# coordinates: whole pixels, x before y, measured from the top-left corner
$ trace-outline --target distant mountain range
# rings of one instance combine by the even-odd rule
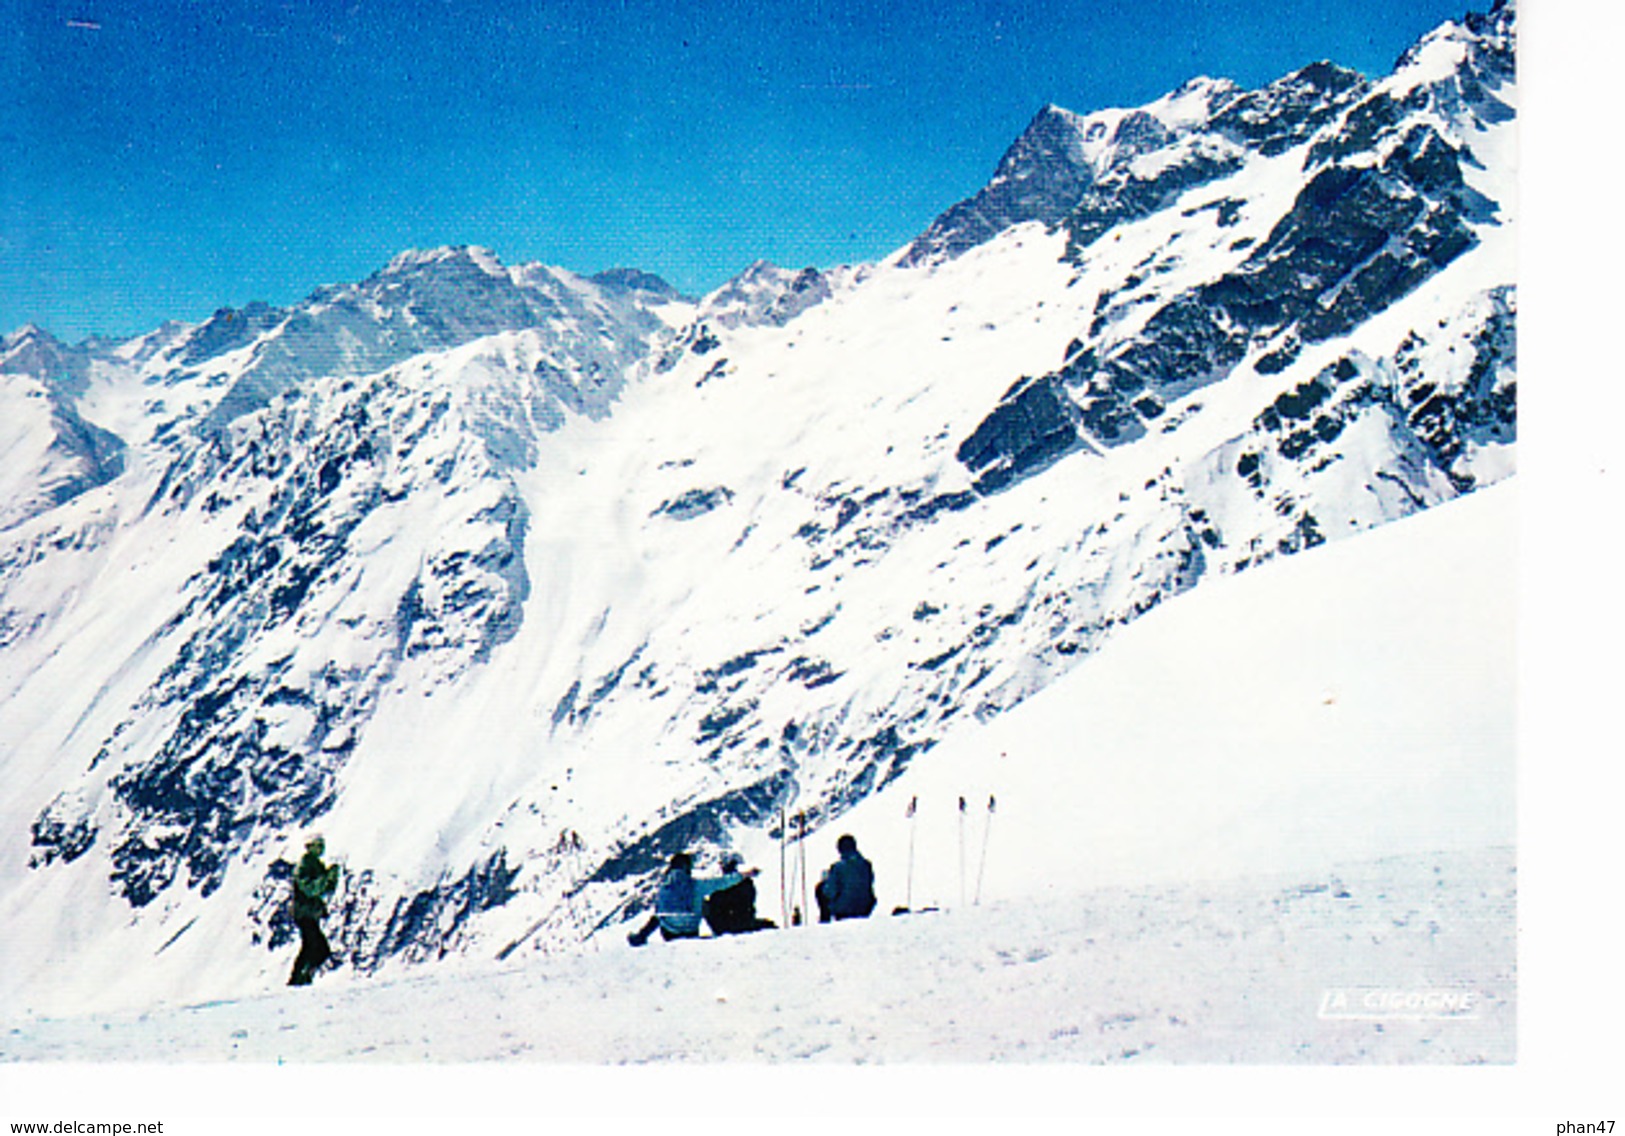
[[[30,326],[0,340],[0,909],[4,1000],[24,1007],[113,1000],[128,959],[172,973],[175,988],[253,989],[278,979],[293,932],[282,902],[297,845],[318,827],[351,866],[331,919],[344,965],[366,972],[469,954],[568,949],[648,906],[655,872],[673,850],[770,840],[789,814],[818,829],[885,785],[963,722],[998,715],[1069,670],[1126,622],[1209,579],[1350,536],[1512,476],[1516,443],[1515,10],[1505,3],[1429,33],[1380,80],[1318,62],[1255,91],[1201,78],[1140,109],[1040,110],[983,188],[881,263],[791,272],[763,262],[699,300],[631,268],[586,276],[539,265],[508,267],[479,247],[406,252],[362,283],[321,289],[287,309],[255,304],[125,341],[66,345]]]

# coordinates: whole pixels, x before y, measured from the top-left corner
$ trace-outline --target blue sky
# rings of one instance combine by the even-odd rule
[[[1079,111],[1146,102],[1200,73],[1255,86],[1322,57],[1380,76],[1418,35],[1465,10],[1469,0],[1088,0],[1076,3],[695,0],[687,4],[600,0],[424,0],[388,4],[349,0],[4,0],[0,72],[17,78],[0,93],[0,331],[35,321],[64,338],[143,332],[167,318],[194,320],[253,299],[292,303],[320,284],[363,278],[402,248],[467,243],[490,245],[509,264],[537,259],[587,272],[624,264],[655,271],[691,293],[709,289],[760,256],[793,267],[877,258],[910,239],[940,211],[976,190],[1037,109],[1049,101]]]

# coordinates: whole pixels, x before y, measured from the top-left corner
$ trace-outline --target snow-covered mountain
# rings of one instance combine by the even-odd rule
[[[449,1062],[511,1060],[617,1064],[681,1061],[911,1062],[1507,1064],[1515,1056],[1518,1012],[1513,776],[1515,612],[1501,603],[1515,573],[1516,487],[1508,483],[1307,556],[1284,558],[1159,608],[1035,698],[942,746],[845,817],[879,868],[882,895],[911,902],[915,915],[630,950],[616,943],[548,957],[471,958],[453,971],[390,981],[350,972],[323,975],[319,993],[282,987],[216,1000],[181,991],[172,1005],[13,1022],[0,1036],[0,1056],[15,1061],[142,1061],[128,1075],[151,1078],[154,1062]],[[21,1099],[51,1100],[36,1066],[9,1088]],[[781,918],[773,857],[760,880],[772,916]],[[813,866],[833,855],[834,830],[808,840]],[[352,1070],[332,1085],[337,1103],[355,1098]],[[1423,990],[1443,1009],[1421,1013],[1405,999]],[[1149,686],[1180,715],[1138,697]],[[1215,670],[1204,655],[1222,649],[1232,665]],[[785,882],[798,894],[804,884],[792,860]],[[1352,999],[1347,1013],[1330,1007],[1338,991]],[[896,1097],[894,1074],[873,1087]],[[520,1092],[535,1097],[534,1066]]]
[[[1131,621],[1192,587],[1422,511],[1510,476],[1516,439],[1514,11],[1500,5],[1429,34],[1378,81],[1320,62],[1254,92],[1202,78],[1141,109],[1039,113],[982,190],[879,264],[790,272],[762,263],[698,302],[630,269],[586,277],[539,266],[508,268],[479,248],[407,253],[361,284],[323,289],[288,310],[256,305],[119,344],[60,345],[34,328],[5,339],[0,359],[0,749],[5,790],[0,840],[1,1005],[23,1009],[115,1004],[132,958],[160,976],[143,990],[243,992],[280,980],[292,932],[283,904],[294,849],[316,827],[351,866],[331,921],[343,965],[364,973],[444,959],[569,950],[642,910],[670,851],[736,845],[765,857],[785,817],[815,833],[933,760],[933,750],[1046,689]]]
[[[88,422],[76,409],[76,401],[84,391],[90,367],[88,352],[73,350],[32,325],[0,340],[0,470],[0,531],[116,477],[123,469],[124,442],[116,436]]]

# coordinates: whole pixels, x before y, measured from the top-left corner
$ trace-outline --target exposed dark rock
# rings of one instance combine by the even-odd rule
[[[680,521],[690,520],[710,512],[730,501],[733,496],[732,491],[723,486],[692,489],[675,498],[663,501],[650,516],[663,516]]]
[[[351,896],[341,896],[333,908],[331,922],[338,929],[335,939],[345,945],[344,960],[363,974],[374,971],[385,962],[396,959],[417,962],[442,958],[456,950],[476,916],[507,904],[517,893],[512,886],[521,868],[508,866],[505,848],[498,851],[457,878],[450,878],[412,894],[395,898],[384,916],[382,902],[367,895],[374,885],[367,873],[355,882]]]
[[[1462,493],[1476,486],[1476,479],[1465,464],[1471,449],[1485,445],[1512,445],[1517,439],[1515,292],[1510,286],[1488,292],[1482,320],[1469,340],[1473,355],[1463,371],[1444,372],[1421,365],[1426,343],[1414,333],[1401,346],[1394,360],[1398,380],[1396,412],[1436,464]]]
[[[287,311],[256,301],[241,309],[221,308],[207,321],[187,336],[176,357],[177,364],[184,366],[195,366],[249,344],[261,334],[280,324],[289,315]]]
[[[1235,172],[1243,162],[1242,153],[1221,151],[1212,148],[1190,147],[1154,176],[1144,178],[1125,166],[1092,184],[1080,194],[1078,203],[1065,220],[1069,235],[1068,256],[1078,259],[1086,247],[1118,224],[1148,216],[1167,206],[1188,189]]]
[[[83,800],[72,794],[61,793],[42,811],[31,827],[32,846],[39,850],[30,857],[30,868],[44,867],[56,862],[69,863],[88,851],[97,838],[98,829]]]
[[[990,494],[1040,470],[1083,445],[1077,430],[1081,417],[1077,406],[1066,395],[1061,384],[1051,377],[1021,380],[1007,392],[995,409],[957,449],[956,458],[974,474],[977,491]]]
[[[1242,93],[1225,105],[1211,120],[1210,128],[1255,151],[1270,157],[1281,153],[1304,141],[1334,118],[1370,87],[1366,79],[1358,73],[1323,60],[1300,69],[1257,90]]]
[[[728,827],[757,825],[772,816],[790,783],[790,773],[782,771],[747,786],[712,799],[684,804],[677,817],[620,849],[606,859],[588,878],[588,883],[618,883],[634,877],[649,877],[663,869],[673,853],[724,844]],[[652,893],[653,881],[646,878],[643,890]],[[636,910],[640,904],[635,899],[628,910]]]
[[[683,298],[678,290],[658,275],[628,267],[618,267],[599,272],[590,277],[593,283],[614,291],[646,293],[654,297],[670,300],[679,300]]]

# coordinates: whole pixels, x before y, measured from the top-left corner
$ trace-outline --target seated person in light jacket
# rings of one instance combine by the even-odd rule
[[[703,902],[713,893],[736,885],[746,879],[741,873],[729,872],[716,879],[697,880],[692,877],[692,856],[681,851],[672,856],[657,893],[655,913],[643,927],[627,937],[632,946],[642,946],[657,928],[664,940],[699,937]]]

